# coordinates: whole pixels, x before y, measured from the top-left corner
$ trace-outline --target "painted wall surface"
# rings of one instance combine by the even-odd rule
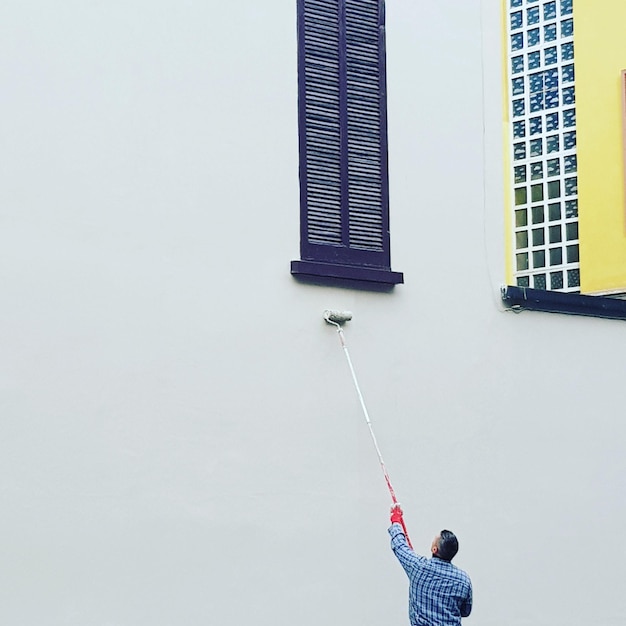
[[[624,197],[624,147],[621,73],[626,67],[626,44],[621,27],[626,19],[626,5],[619,0],[609,0],[600,6],[592,0],[576,0],[574,7],[576,59],[577,129],[580,246],[581,268],[581,290],[588,293],[626,290],[626,227],[624,221],[626,207]]]
[[[387,544],[389,498],[336,334],[321,318],[326,307],[354,311],[345,333],[374,425],[416,549],[426,551],[439,529],[452,528],[462,543],[456,563],[472,575],[476,610],[466,623],[487,626],[623,625],[621,565],[626,549],[613,535],[626,526],[624,424],[621,414],[623,324],[616,321],[503,311],[498,292],[504,276],[500,3],[460,0],[387,2],[392,261],[407,283],[386,294],[298,284],[288,273],[299,247],[295,2],[133,0],[98,2],[4,0],[0,9],[1,146],[0,155],[0,623],[23,626],[144,626],[248,624],[278,626],[406,624],[407,581]]]

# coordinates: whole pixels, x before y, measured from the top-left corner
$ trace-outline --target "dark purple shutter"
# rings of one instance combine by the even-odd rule
[[[300,176],[301,198],[301,260],[310,262],[385,271],[389,275],[382,282],[402,282],[401,274],[390,272],[387,145],[384,0],[298,0]],[[357,275],[347,270],[346,276]]]

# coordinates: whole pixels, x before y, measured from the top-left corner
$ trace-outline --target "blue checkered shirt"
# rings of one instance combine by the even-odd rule
[[[401,525],[396,523],[388,529],[391,539],[391,547],[406,572],[410,582],[409,599],[409,614],[411,626],[460,626],[462,617],[468,617],[472,608],[472,585],[468,575],[451,563],[435,557],[429,559],[418,555],[409,547]]]

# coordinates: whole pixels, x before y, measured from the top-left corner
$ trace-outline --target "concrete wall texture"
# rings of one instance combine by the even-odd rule
[[[484,626],[623,625],[621,564],[626,552],[619,533],[626,526],[624,426],[622,411],[624,325],[619,322],[502,310],[498,291],[504,276],[502,133],[501,5],[481,0],[387,1],[392,263],[407,281],[389,294],[299,284],[289,274],[289,261],[298,257],[299,220],[295,1],[278,0],[225,2],[181,0],[74,1],[5,0],[0,7],[1,146],[0,155],[0,623],[15,626],[396,625],[407,624],[407,580],[387,546],[389,499],[336,333],[321,320],[325,308],[350,309],[356,316],[345,328],[351,354],[416,549],[426,552],[434,535],[445,526],[457,532],[462,547],[455,562],[473,576],[476,612],[466,621]]]

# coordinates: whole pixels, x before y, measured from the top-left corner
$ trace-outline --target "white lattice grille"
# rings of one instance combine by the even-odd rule
[[[575,292],[580,291],[580,266],[579,261],[574,45],[573,0],[508,0],[508,86],[510,114],[511,193],[514,225],[513,244],[514,255],[513,264],[517,285],[541,289]]]

